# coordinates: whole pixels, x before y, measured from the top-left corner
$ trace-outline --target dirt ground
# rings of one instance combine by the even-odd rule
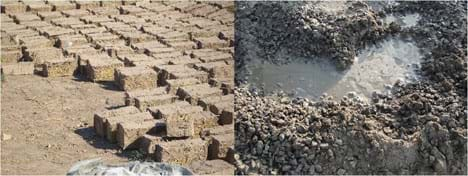
[[[52,175],[65,174],[74,163],[81,160],[100,157],[110,163],[126,161],[126,157],[121,155],[117,146],[108,143],[100,138],[96,137],[92,125],[93,113],[97,110],[123,103],[123,92],[113,90],[112,86],[104,84],[85,82],[73,77],[47,78],[35,75],[25,76],[8,76],[2,84],[1,107],[1,129],[2,133],[1,150],[1,175],[30,175]]]

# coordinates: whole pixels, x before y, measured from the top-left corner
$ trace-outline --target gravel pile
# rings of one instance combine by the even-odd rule
[[[343,53],[339,46],[345,46],[353,54],[362,47],[362,43],[376,42],[388,33],[409,36],[416,39],[417,43],[426,53],[420,70],[422,77],[419,82],[404,84],[397,82],[393,85],[391,94],[374,93],[371,102],[361,102],[360,98],[351,93],[339,101],[333,101],[330,97],[324,96],[318,101],[311,101],[304,98],[291,98],[281,94],[265,96],[251,90],[242,84],[243,74],[236,75],[238,86],[235,92],[236,127],[236,149],[239,153],[238,164],[238,174],[462,174],[467,175],[467,64],[466,2],[401,2],[393,6],[385,6],[380,12],[356,10],[347,15],[357,18],[343,20],[336,23],[328,23],[323,19],[331,18],[318,11],[295,12],[292,14],[308,14],[319,21],[318,26],[328,25],[336,29],[335,34],[343,36],[345,42],[335,45],[326,41],[340,40],[340,37],[324,40],[323,49],[313,44],[294,49],[313,52]],[[238,33],[240,40],[236,49],[238,68],[243,68],[243,59],[254,57],[273,62],[264,53],[280,49],[274,47],[286,47],[305,45],[301,40],[290,41],[283,36],[289,36],[294,39],[297,30],[310,30],[292,28],[271,33],[279,42],[271,41],[273,47],[268,47],[259,40],[256,48],[249,44],[255,38],[263,38],[258,33],[269,35],[268,31],[282,29],[277,24],[300,24],[295,15],[278,16],[274,14],[285,14],[280,10],[298,7],[277,3],[252,6],[245,18],[252,19],[258,18],[257,22],[249,27],[264,24],[259,29],[245,27],[246,33]],[[421,15],[421,19],[415,27],[403,29],[397,24],[381,25],[379,21],[388,13],[417,13]],[[336,58],[338,67],[353,63],[340,59],[342,55]],[[359,31],[365,31],[355,39],[345,36],[354,33],[359,35]],[[367,7],[366,3],[358,3],[347,7]],[[348,33],[350,26],[358,26],[356,31]],[[313,9],[319,5],[312,3],[305,5]],[[305,39],[315,35],[301,35]],[[320,34],[332,36],[329,31]],[[270,23],[274,26],[264,26]],[[306,24],[315,24],[310,21]]]

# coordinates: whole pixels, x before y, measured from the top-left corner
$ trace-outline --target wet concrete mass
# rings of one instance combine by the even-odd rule
[[[418,78],[416,71],[419,66],[422,55],[419,50],[411,40],[405,40],[398,38],[391,38],[370,46],[359,52],[355,59],[355,63],[349,69],[342,71],[338,70],[333,64],[323,59],[293,58],[294,61],[288,64],[280,65],[269,63],[254,63],[250,64],[252,72],[250,80],[251,85],[258,88],[263,88],[266,93],[282,90],[291,95],[316,99],[325,93],[339,99],[343,96],[349,94],[356,94],[365,99],[371,96],[374,91],[381,92],[387,91],[396,81],[411,82]],[[289,57],[282,53],[277,57]]]

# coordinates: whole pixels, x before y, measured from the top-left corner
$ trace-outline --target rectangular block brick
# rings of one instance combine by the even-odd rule
[[[2,74],[9,75],[32,75],[34,72],[34,63],[30,62],[19,62],[17,63],[12,63],[2,64],[1,66],[2,70]]]
[[[167,85],[167,89],[169,93],[174,94],[176,93],[179,88],[180,87],[192,85],[199,84],[203,83],[198,79],[194,78],[184,78],[182,79],[175,79],[165,80],[165,84]]]
[[[223,110],[228,109],[234,106],[233,103],[235,102],[231,101],[223,101],[225,102],[221,102],[215,103],[210,106],[209,105],[209,110],[214,113],[214,114],[219,115],[221,114]]]
[[[19,51],[3,51],[2,49],[1,54],[1,63],[5,64],[6,63],[14,63],[18,62],[21,57],[22,57],[22,53]]]
[[[93,58],[87,60],[87,64],[86,68],[88,79],[92,80],[93,81],[113,81],[114,79],[114,70],[117,68],[124,67],[124,66],[123,62],[119,61],[120,60],[114,59]]]
[[[25,57],[37,64],[42,64],[46,61],[52,60],[63,59],[64,57],[62,52],[60,49],[52,47],[47,47],[45,48],[29,49],[25,50]]]
[[[228,134],[217,135],[211,136],[211,142],[209,146],[208,153],[208,159],[221,159],[226,158],[229,150],[229,147],[234,145],[234,136],[233,132]]]
[[[209,108],[214,105],[218,103],[225,102],[234,102],[234,95],[230,94],[232,95],[214,96],[213,96],[202,98],[198,101],[198,105],[202,107],[203,107],[204,110],[209,111]]]
[[[193,115],[189,113],[185,113],[184,110],[177,111],[177,115],[173,115],[165,118],[166,130],[166,135],[169,137],[190,137],[194,136],[195,133],[194,128],[194,117]]]
[[[140,113],[141,111],[135,107],[133,106],[124,106],[126,107],[116,108],[118,109],[106,110],[100,111],[95,113],[93,118],[94,120],[94,128],[96,132],[97,135],[103,137],[105,136],[105,131],[104,124],[108,118],[116,116],[120,116],[123,115]]]
[[[169,64],[174,65],[187,65],[189,67],[194,67],[192,66],[198,63],[201,63],[201,61],[197,59],[192,59],[191,57],[187,56],[182,56],[180,57],[174,58],[169,61]]]
[[[200,99],[203,98],[211,96],[218,96],[222,95],[222,91],[220,89],[211,87],[207,84],[199,84],[197,85],[180,87],[176,94],[183,99],[188,101],[192,104],[197,104]]]
[[[118,85],[119,85],[120,89],[127,91],[128,90],[144,89],[148,89],[155,88],[157,83],[157,77],[156,72],[152,69],[145,67],[124,67],[122,68],[117,68],[115,71],[115,80]]]
[[[220,54],[208,56],[201,56],[199,59],[203,62],[212,62],[221,61],[232,60],[233,58],[231,54],[225,53],[220,53]]]
[[[77,68],[77,60],[74,58],[68,57],[70,58],[67,58],[52,60],[45,61],[43,65],[42,64],[43,72],[44,76],[49,77],[51,77],[72,76]]]
[[[231,125],[222,125],[211,128],[202,129],[204,130],[200,133],[202,133],[202,137],[206,139],[212,138],[210,137],[212,136],[228,134],[234,134],[234,124],[229,124]]]
[[[156,150],[155,155],[156,156],[155,161],[159,162],[163,162],[175,164],[186,165],[195,161],[203,161],[207,159],[207,153],[208,143],[200,139],[187,139],[185,140],[175,140],[168,142],[161,143],[156,146]]]
[[[111,143],[116,143],[117,125],[117,124],[125,122],[130,122],[141,123],[145,121],[151,120],[154,118],[147,112],[143,112],[141,113],[140,113],[125,115],[109,117],[106,120],[104,124],[105,132],[106,139]]]
[[[210,112],[204,111],[198,113],[194,113],[194,132],[196,136],[197,137],[201,137],[204,130],[205,129],[212,128],[218,126],[218,117]]]
[[[234,120],[234,107],[228,107],[224,109],[223,110],[220,116],[218,117],[220,117],[218,123],[223,124],[221,125],[232,124]]]
[[[189,167],[196,175],[234,175],[235,173],[235,167],[225,161],[217,159],[217,160],[197,161],[193,162]]]
[[[140,138],[146,134],[156,134],[161,133],[165,131],[165,123],[161,120],[152,119],[150,120],[145,120],[142,122],[136,122],[130,121],[124,122],[117,124],[117,130],[116,137],[118,145],[123,149],[138,149],[140,145],[139,137]]]
[[[185,101],[180,101],[176,100],[174,103],[157,106],[149,107],[146,109],[157,119],[161,119],[164,117],[170,116],[171,114],[179,112],[178,111],[178,110],[186,107],[190,107],[190,109],[193,109],[189,103]],[[197,110],[198,109],[193,110],[196,112]]]
[[[135,62],[150,61],[155,60],[155,59],[151,57],[144,54],[129,54],[131,55],[127,55],[124,57],[124,61],[126,65],[134,65]]]
[[[76,5],[76,4],[66,1],[48,1],[48,3],[52,6],[54,11],[59,11],[75,9],[77,8]]]
[[[163,137],[156,135],[144,134],[139,140],[139,151],[143,153],[150,158],[155,158],[155,155],[156,145],[164,141]]]
[[[146,110],[148,107],[161,105],[173,103],[176,99],[177,97],[173,95],[166,94],[164,95],[158,95],[148,96],[136,97],[135,100],[135,106],[139,108],[141,110]]]
[[[135,98],[138,97],[147,96],[160,95],[167,94],[167,91],[165,87],[161,87],[157,88],[149,89],[138,90],[126,91],[125,94],[125,104],[128,106],[134,106],[135,104]]]

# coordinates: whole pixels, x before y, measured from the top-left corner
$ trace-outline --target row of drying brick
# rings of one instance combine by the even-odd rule
[[[233,131],[233,94],[225,95],[217,88],[213,88],[206,84],[197,84],[193,85],[180,87],[177,92],[178,98],[172,94],[168,93],[164,87],[153,89],[132,91],[126,93],[126,103],[128,106],[116,109],[99,112],[95,114],[94,126],[98,135],[105,137],[110,142],[117,142],[123,149],[138,148],[156,161],[174,163],[186,165],[199,161],[222,159],[226,161],[233,162],[233,144],[234,140]]]
[[[81,9],[101,9],[102,7],[110,9],[116,9],[122,14],[130,14],[153,13],[164,12],[167,10],[171,10],[175,9],[190,13],[196,16],[200,16],[208,18],[212,20],[217,20],[224,24],[232,24],[234,19],[233,12],[225,9],[233,9],[235,3],[231,2],[219,2],[215,3],[195,2],[186,1],[166,2],[154,2],[144,1],[140,2],[118,1],[83,1],[69,2],[65,1],[61,2],[53,1],[28,1],[22,2],[6,1],[1,4],[2,13],[43,12],[66,11]],[[74,15],[77,13],[73,13],[70,15]]]

